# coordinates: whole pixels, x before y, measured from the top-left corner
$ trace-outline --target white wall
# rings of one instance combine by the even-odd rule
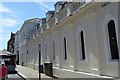
[[[49,30],[47,30],[44,32],[37,38],[36,38],[30,42],[29,46],[27,47],[29,51],[28,66],[31,66],[31,68],[35,68],[36,60],[38,53],[38,44],[41,44],[41,64],[43,64],[46,62],[53,62],[54,70],[54,75],[67,77],[71,76],[72,77],[85,77],[81,72],[92,74],[103,75],[118,77],[118,66],[117,61],[109,61],[110,50],[109,49],[107,29],[106,27],[107,21],[111,20],[111,19],[115,20],[116,30],[117,32],[118,26],[117,5],[117,3],[112,3],[102,8],[101,6],[105,3],[91,3],[81,8],[79,12],[64,20],[63,20],[57,25],[52,26]],[[86,59],[84,60],[80,60],[81,53],[80,32],[83,31],[84,33],[84,42]],[[64,60],[64,37],[66,37],[67,43],[67,60]],[[52,60],[53,56],[53,48],[52,43],[54,39],[55,43],[55,61]],[[21,53],[25,53],[26,52],[24,47],[26,46],[21,46]],[[32,62],[29,62],[29,60],[32,60]],[[117,33],[117,38],[118,36],[118,31]],[[87,76],[88,78],[91,76]],[[21,57],[23,57],[22,54]]]
[[[116,29],[116,32],[118,28],[118,16],[117,18],[118,14],[118,4],[116,3],[111,3],[111,4],[105,7],[98,11],[97,12],[97,24],[98,24],[97,28],[98,28],[97,30],[99,38],[98,42],[99,46],[98,50],[99,49],[100,62],[101,64],[100,63],[101,70],[101,74],[103,75],[116,76],[117,78],[118,74],[118,61],[110,61],[110,51],[109,47],[108,36],[107,27],[108,21],[112,20],[116,21],[115,22],[116,27],[115,25]],[[118,32],[115,33],[117,33],[116,35],[118,36]],[[120,53],[119,54],[120,56]]]

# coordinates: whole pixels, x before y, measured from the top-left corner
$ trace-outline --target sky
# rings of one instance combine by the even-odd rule
[[[0,0],[0,50],[6,49],[7,47],[7,42],[10,38],[10,36],[11,32],[15,33],[20,29],[23,24],[25,20],[35,18],[43,18],[47,16],[45,15],[47,11],[54,10],[54,4],[58,1],[73,1],[71,0]],[[85,1],[83,0],[74,0],[77,1]],[[86,0],[88,1],[90,0]]]
[[[12,1],[14,2],[3,1],[5,2],[0,2],[0,50],[7,49],[7,42],[10,38],[10,36],[11,32],[16,33],[19,29],[20,31],[20,29],[23,24],[25,20],[35,18],[42,18],[46,17],[46,12],[52,10],[54,10],[54,4],[57,2],[38,2],[34,1],[28,2],[18,2]]]

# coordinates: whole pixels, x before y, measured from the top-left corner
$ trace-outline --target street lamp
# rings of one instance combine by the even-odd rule
[[[40,71],[41,67],[40,69],[41,61],[41,45],[40,43],[38,47],[39,57],[39,80],[41,80],[41,76]]]

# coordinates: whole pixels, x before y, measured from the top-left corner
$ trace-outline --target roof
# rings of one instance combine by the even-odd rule
[[[13,54],[4,49],[5,50],[0,50],[0,55],[13,55]]]
[[[37,23],[40,22],[41,19],[37,18],[34,18],[26,20],[26,22],[33,22]]]

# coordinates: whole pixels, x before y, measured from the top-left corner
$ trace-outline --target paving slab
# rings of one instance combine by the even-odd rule
[[[23,66],[19,65],[17,65],[16,68],[16,70],[20,76],[27,80],[29,80],[34,79],[39,80],[39,74],[37,70],[34,70],[28,67]],[[41,73],[41,77],[40,75],[41,79],[42,80],[43,78],[43,80],[47,78],[51,79],[49,78],[53,79],[54,78],[44,75],[46,74]]]

